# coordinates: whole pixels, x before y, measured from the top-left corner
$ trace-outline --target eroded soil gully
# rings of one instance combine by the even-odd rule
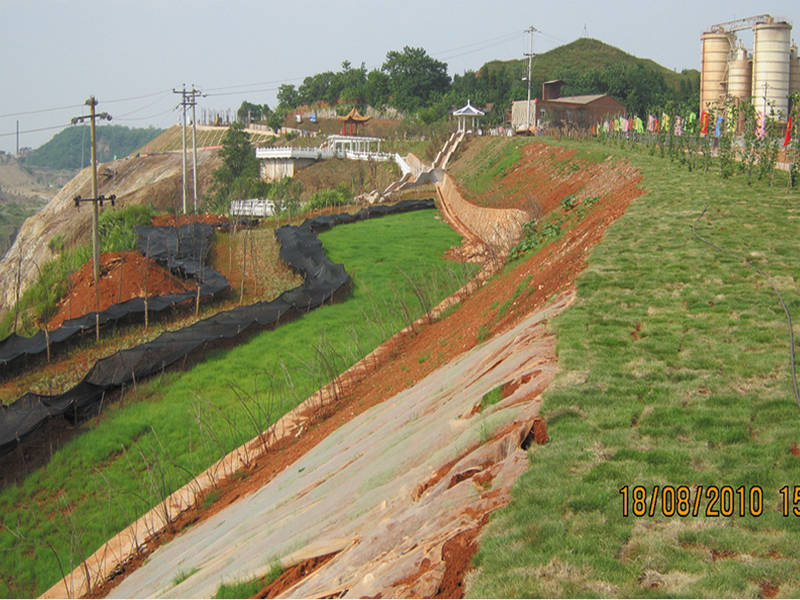
[[[433,324],[419,322],[389,341],[344,375],[339,382],[343,389],[336,406],[319,407],[331,393],[331,386],[315,395],[275,427],[276,438],[266,455],[257,456],[262,443],[257,439],[211,468],[205,475],[187,486],[170,499],[171,515],[180,515],[169,527],[164,525],[163,510],[147,515],[105,545],[81,567],[68,577],[69,590],[60,582],[47,595],[65,596],[71,590],[86,590],[85,572],[89,572],[91,580],[107,582],[94,593],[105,593],[142,560],[143,554],[136,554],[148,537],[146,554],[187,523],[198,522],[264,486],[345,423],[404,388],[476,345],[480,328],[492,304],[510,295],[524,278],[531,277],[527,292],[518,297],[504,316],[495,319],[491,327],[493,333],[507,330],[545,302],[547,295],[570,289],[587,251],[641,190],[635,188],[639,175],[629,170],[616,187],[576,226],[560,240],[468,297],[457,312]],[[507,502],[507,493],[498,491],[491,498],[481,494],[483,506],[450,514],[444,529],[433,542],[424,544],[424,556],[416,552],[416,562],[404,558],[405,575],[394,570],[394,580],[380,579],[381,590],[369,583],[373,595],[391,588],[391,595],[460,595],[459,588],[444,590],[449,558],[442,558],[444,544],[456,536],[476,535],[488,511]],[[491,481],[494,490],[497,484],[495,469],[483,457],[446,478],[447,490],[469,485],[478,490]],[[524,390],[530,396],[521,400],[518,391],[538,372],[541,376],[543,362],[538,360],[526,372],[502,382],[515,398],[514,405],[536,407],[543,380]],[[457,463],[475,452],[462,448],[467,454],[457,453],[437,468],[433,468],[410,489],[426,483],[442,469],[441,480]],[[208,510],[198,509],[202,483],[209,490],[217,483],[221,499]],[[319,586],[324,577],[338,577],[345,560],[339,557],[313,579]],[[505,448],[516,447],[529,422],[516,420],[517,433],[505,438]],[[459,415],[467,420],[481,412],[474,409],[481,396],[469,399],[467,408]],[[381,571],[383,562],[370,562],[370,571]],[[320,483],[305,488],[305,495],[314,494]],[[244,477],[230,478],[237,468],[243,469]],[[290,595],[307,595],[295,586]],[[404,503],[418,505],[408,493]],[[395,561],[410,553],[396,552]],[[367,540],[360,542],[348,542],[363,548]],[[451,514],[461,514],[466,521],[455,519]],[[422,545],[409,541],[406,549]],[[228,476],[228,485],[219,485]]]

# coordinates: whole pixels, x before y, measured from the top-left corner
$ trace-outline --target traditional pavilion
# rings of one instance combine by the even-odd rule
[[[361,115],[355,106],[346,116],[338,116],[338,119],[343,122],[341,134],[343,136],[347,135],[356,136],[358,135],[358,128],[359,124],[364,124],[370,120],[370,117]],[[349,126],[349,134],[348,133],[348,124]]]
[[[456,117],[458,121],[458,131],[466,131],[467,118],[471,120],[471,129],[475,129],[478,118],[484,116],[485,113],[471,105],[469,98],[467,104],[463,107],[453,112],[452,115]]]

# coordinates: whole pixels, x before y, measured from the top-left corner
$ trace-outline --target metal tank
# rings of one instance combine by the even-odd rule
[[[740,99],[744,99],[750,97],[752,92],[752,69],[753,63],[748,54],[746,49],[740,46],[732,57],[728,65],[728,79],[727,92],[729,96]]]
[[[793,44],[790,53],[790,92],[793,93],[800,90],[800,57],[797,46]]]
[[[752,85],[752,99],[757,111],[762,111],[765,107],[770,114],[770,105],[776,119],[784,120],[788,113],[788,99],[790,83],[790,43],[791,25],[785,22],[758,23],[754,27],[754,39]]]
[[[734,43],[734,34],[727,32],[706,32],[701,35],[702,51],[700,93],[700,111],[708,111],[712,104],[723,101],[726,94],[726,81],[728,60]]]

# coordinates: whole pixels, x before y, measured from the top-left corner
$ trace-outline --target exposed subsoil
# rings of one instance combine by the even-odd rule
[[[197,287],[173,275],[155,261],[134,251],[102,253],[100,257],[99,304],[97,304],[93,274],[93,265],[91,261],[85,264],[69,278],[69,294],[59,303],[57,315],[48,322],[48,329],[58,328],[64,321],[97,311],[102,311],[113,305],[138,297],[163,295],[188,291]]]
[[[226,216],[212,213],[201,213],[199,214],[167,214],[157,215],[152,218],[152,225],[157,226],[166,226],[179,227],[186,224],[193,223],[205,223],[220,228],[226,228],[229,224],[229,220]]]
[[[311,422],[299,436],[284,438],[261,459],[242,477],[231,478],[220,483],[218,500],[207,509],[197,508],[184,513],[174,528],[180,528],[182,523],[194,523],[216,513],[237,500],[259,489],[340,426],[359,414],[419,381],[437,368],[479,344],[488,332],[492,334],[509,329],[556,294],[572,287],[576,277],[583,268],[589,249],[600,240],[606,228],[623,213],[631,201],[644,192],[637,185],[641,178],[637,170],[628,164],[612,165],[607,162],[590,166],[595,174],[593,181],[602,187],[608,182],[616,181],[580,221],[559,239],[495,278],[462,302],[458,310],[436,322],[427,324],[408,335],[394,337],[389,343],[390,350],[366,377],[344,380],[338,403],[319,419]],[[447,570],[455,574],[449,583],[441,582],[442,597],[463,597],[463,574],[475,550],[476,533],[453,542],[447,552]],[[101,597],[138,566],[157,546],[175,536],[166,534],[147,542],[146,551],[121,570],[112,584],[106,583],[92,594]],[[552,148],[543,144],[533,144],[543,148],[527,154],[526,165],[537,153]],[[498,304],[506,300],[511,301],[504,313],[499,315]],[[514,294],[524,282],[528,282],[521,293]],[[541,430],[532,432],[539,437],[547,434]],[[601,195],[588,189],[587,194]]]
[[[261,589],[258,593],[251,598],[275,598],[308,575],[322,566],[334,557],[338,553],[334,552],[329,554],[311,558],[303,561],[286,569],[281,575],[272,582]]]

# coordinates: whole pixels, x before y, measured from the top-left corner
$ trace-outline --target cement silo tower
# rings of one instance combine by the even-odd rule
[[[727,92],[730,97],[740,99],[744,99],[751,96],[752,84],[752,68],[753,62],[746,49],[740,45],[731,57],[728,66],[728,77]]]
[[[790,90],[790,51],[791,25],[785,22],[775,22],[771,19],[766,23],[759,23],[754,26],[753,67],[752,84],[752,100],[756,110],[763,111],[768,114],[773,111],[774,117],[784,121],[788,114],[788,98]]]
[[[701,111],[708,111],[715,104],[724,100],[727,92],[727,68],[729,56],[733,48],[735,37],[733,33],[722,31],[710,31],[702,34],[702,56],[700,90],[700,99]]]
[[[800,61],[797,57],[797,51],[790,48],[792,24],[764,14],[714,25],[701,35],[702,46],[700,110],[711,111],[713,104],[723,101],[727,97],[751,100],[757,110],[771,112],[775,119],[784,120],[788,113],[788,97],[790,92],[800,88]],[[752,56],[737,41],[736,32],[752,28],[755,35]]]
[[[793,45],[790,51],[790,92],[792,93],[800,91],[800,57],[797,46]]]

